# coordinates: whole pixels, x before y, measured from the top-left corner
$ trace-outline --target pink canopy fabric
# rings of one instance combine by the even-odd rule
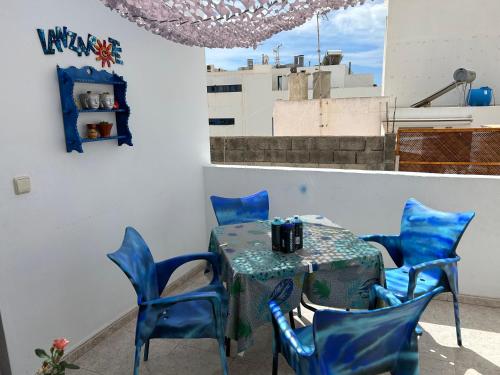
[[[363,4],[364,0],[231,0],[100,0],[108,7],[118,12],[121,16],[134,22],[152,32],[172,41],[186,45],[213,48],[256,47],[258,43],[281,31],[290,30],[304,23],[313,16],[316,12],[332,10]]]

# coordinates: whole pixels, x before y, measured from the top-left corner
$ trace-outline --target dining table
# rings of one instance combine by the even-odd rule
[[[384,266],[381,251],[369,243],[360,239],[350,231],[319,215],[302,215],[303,229],[303,248],[292,253],[284,253],[272,250],[271,221],[263,220],[215,227],[211,233],[209,251],[220,253],[222,266],[221,274],[229,294],[229,312],[226,329],[226,336],[237,341],[238,353],[246,350],[254,343],[254,334],[258,328],[272,321],[267,302],[272,299],[278,301],[283,312],[288,312],[299,306],[303,293],[311,303],[333,308],[354,309],[367,309],[369,305],[369,292],[374,283],[384,285]]]

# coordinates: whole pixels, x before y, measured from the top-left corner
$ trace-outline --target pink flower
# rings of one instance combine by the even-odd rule
[[[55,349],[63,351],[65,348],[69,343],[69,341],[65,338],[58,338],[60,339],[55,339],[53,342],[53,346]]]

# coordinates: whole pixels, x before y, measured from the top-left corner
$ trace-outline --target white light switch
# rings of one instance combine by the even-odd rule
[[[14,178],[14,185],[15,193],[18,195],[28,193],[31,191],[31,186],[30,177],[28,176],[20,176]]]

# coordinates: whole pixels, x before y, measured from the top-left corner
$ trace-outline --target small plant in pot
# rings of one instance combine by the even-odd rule
[[[98,137],[97,126],[96,124],[87,124],[87,137],[90,139],[94,139]]]
[[[102,121],[97,124],[97,127],[101,137],[109,137],[111,133],[111,131],[113,124],[108,122]]]
[[[65,348],[69,342],[66,338],[60,338],[54,340],[51,348],[48,354],[44,349],[36,349],[35,352],[36,355],[43,360],[42,366],[37,370],[36,375],[66,375],[66,369],[79,369],[79,366],[72,364],[62,360],[64,353]]]

